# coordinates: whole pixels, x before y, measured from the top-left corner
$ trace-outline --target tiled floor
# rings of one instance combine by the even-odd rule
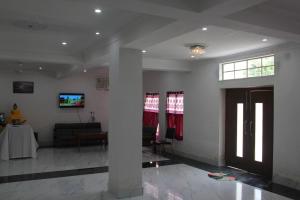
[[[140,199],[147,200],[152,200],[156,199],[167,200],[198,200],[202,199],[207,200],[288,200],[288,198],[235,181],[231,182],[217,181],[208,177],[207,172],[184,164],[178,164],[153,168],[147,168],[143,170],[143,179],[144,193],[143,197],[135,198],[130,198],[136,200]],[[12,183],[0,184],[0,195],[1,199],[10,200],[37,200],[41,199],[46,200],[51,199],[62,200],[101,200],[101,191],[107,190],[107,173],[98,173],[100,174],[75,176],[59,178],[47,179]]]
[[[215,166],[197,161],[179,156],[170,154],[164,154],[164,156],[168,158],[174,163],[183,163],[190,166],[203,170],[211,172],[222,172],[232,176],[235,176],[238,181],[246,184],[252,186],[284,196],[294,199],[300,200],[300,191],[298,190],[281,185],[274,183],[270,180],[258,175],[246,172],[247,171],[239,170],[234,168],[230,168],[225,166],[221,167]]]
[[[90,168],[100,167],[104,166],[108,166],[108,155],[107,150],[101,147],[97,146],[90,147],[82,147],[80,153],[77,148],[43,148],[38,150],[38,157],[35,159],[27,158],[29,159],[17,159],[6,161],[0,161],[0,177],[5,176],[36,173],[58,171],[70,170]],[[154,154],[149,149],[143,150],[143,162],[158,161],[163,160],[167,160],[167,158]]]
[[[8,200],[15,199],[101,199],[101,191],[106,190],[108,163],[107,151],[99,147],[83,147],[80,153],[77,148],[71,148],[55,149],[51,148],[39,150],[38,159],[25,159],[5,161],[0,161],[0,199]],[[239,170],[233,169],[226,167],[218,167],[181,157],[168,154],[162,156],[154,154],[148,149],[144,149],[143,154],[143,173],[144,187],[145,191],[142,199],[159,199],[168,200],[203,199],[208,200],[212,199],[223,200],[263,200],[296,199],[300,200],[300,191],[289,188],[276,184],[262,177]],[[207,171],[212,172],[225,172],[237,177],[237,182],[226,182],[216,181],[207,177]]]

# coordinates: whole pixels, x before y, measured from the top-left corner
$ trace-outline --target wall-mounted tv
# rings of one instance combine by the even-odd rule
[[[81,93],[60,93],[59,96],[59,107],[62,108],[84,108],[85,104],[85,95]]]

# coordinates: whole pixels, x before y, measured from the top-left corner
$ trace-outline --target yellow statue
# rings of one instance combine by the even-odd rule
[[[18,104],[14,104],[9,117],[7,119],[7,123],[10,124],[22,124],[26,122],[26,120],[23,116],[20,110],[17,105]]]

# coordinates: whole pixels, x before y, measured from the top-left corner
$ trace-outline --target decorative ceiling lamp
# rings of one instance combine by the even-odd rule
[[[190,47],[191,55],[195,56],[199,56],[205,53],[205,49],[206,47],[204,45],[200,44],[194,44],[196,45],[191,45]]]

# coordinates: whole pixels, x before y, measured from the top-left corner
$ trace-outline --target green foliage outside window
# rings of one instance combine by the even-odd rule
[[[275,67],[274,56],[272,55],[273,56],[259,57],[257,58],[240,61],[222,64],[220,66],[220,80],[227,80],[236,79],[249,78],[256,77],[269,76],[273,76],[275,73]]]

